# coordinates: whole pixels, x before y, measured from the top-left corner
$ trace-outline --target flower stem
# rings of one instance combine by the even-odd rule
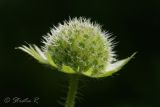
[[[67,95],[66,104],[65,102],[65,107],[75,107],[75,100],[77,92],[78,86],[78,84],[79,80],[78,82],[79,78],[78,75],[71,75],[69,83],[69,89]]]

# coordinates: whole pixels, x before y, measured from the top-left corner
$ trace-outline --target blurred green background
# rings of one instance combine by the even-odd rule
[[[61,107],[58,102],[64,102],[63,98],[65,98],[67,90],[67,76],[62,73],[52,70],[38,63],[32,58],[26,54],[13,48],[26,43],[33,43],[40,45],[41,37],[47,33],[53,26],[66,19],[82,16],[89,18],[103,25],[103,28],[113,34],[116,38],[115,40],[119,42],[115,49],[120,59],[124,58],[132,54],[133,52],[138,51],[137,57],[129,63],[119,72],[108,78],[97,80],[82,78],[79,89],[79,93],[76,107],[160,107],[160,50],[159,46],[160,38],[159,40],[160,29],[160,1],[158,0],[63,0],[0,0],[0,107],[12,106],[30,107],[34,106],[45,107]],[[16,97],[24,98],[29,97],[29,98],[40,97],[39,104],[35,104],[31,103],[27,104],[14,104],[10,103],[6,104],[2,101],[6,96],[11,98]]]

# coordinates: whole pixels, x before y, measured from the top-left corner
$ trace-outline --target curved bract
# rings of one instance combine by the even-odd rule
[[[19,47],[18,48],[27,53],[43,64],[47,64],[57,69],[62,72],[70,74],[76,74],[83,75],[94,78],[99,78],[109,76],[118,71],[127,63],[129,62],[131,58],[135,55],[135,52],[132,56],[122,60],[118,61],[116,61],[116,55],[114,51],[113,50],[114,44],[110,34],[101,30],[101,27],[97,24],[93,23],[89,20],[82,18],[75,18],[71,20],[70,19],[67,23],[66,20],[63,24],[59,24],[58,27],[51,29],[51,33],[49,33],[45,36],[44,37],[44,42],[43,40],[44,45],[40,48],[38,46],[34,45],[25,46]]]

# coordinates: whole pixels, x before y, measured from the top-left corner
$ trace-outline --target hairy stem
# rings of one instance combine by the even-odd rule
[[[65,107],[75,107],[75,100],[77,92],[78,86],[78,84],[79,80],[78,82],[79,78],[78,75],[71,75],[69,83],[69,89],[67,95],[66,104],[65,102]]]

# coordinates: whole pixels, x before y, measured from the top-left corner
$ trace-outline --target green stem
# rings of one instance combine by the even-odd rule
[[[69,89],[67,95],[66,104],[65,102],[65,107],[75,107],[75,100],[77,92],[78,86],[78,81],[79,79],[77,75],[71,75],[69,83]]]

